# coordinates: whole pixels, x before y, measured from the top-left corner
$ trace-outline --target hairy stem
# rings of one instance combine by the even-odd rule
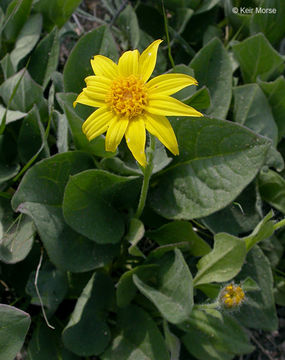
[[[148,192],[149,187],[149,183],[153,168],[153,161],[155,146],[155,140],[154,136],[150,134],[150,139],[149,154],[148,163],[145,169],[144,170],[144,176],[140,197],[138,207],[135,216],[135,218],[140,218],[141,215],[145,206],[145,204]]]

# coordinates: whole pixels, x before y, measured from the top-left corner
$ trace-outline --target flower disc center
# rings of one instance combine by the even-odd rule
[[[245,295],[241,287],[232,283],[224,288],[222,292],[221,297],[222,302],[226,307],[231,308],[239,306],[243,301],[245,297]]]
[[[112,83],[111,88],[106,98],[107,103],[116,114],[130,118],[132,118],[142,113],[147,102],[148,97],[146,88],[142,80],[138,79],[135,75],[130,75],[130,76],[122,78],[115,79]]]

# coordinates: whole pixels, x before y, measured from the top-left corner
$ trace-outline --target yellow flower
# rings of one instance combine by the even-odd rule
[[[94,56],[90,63],[96,76],[88,76],[85,80],[87,86],[79,95],[74,103],[74,107],[78,103],[98,107],[84,122],[82,129],[89,141],[106,132],[105,147],[106,151],[114,152],[125,135],[127,145],[135,158],[141,166],[146,167],[145,145],[146,139],[146,129],[155,136],[175,155],[179,154],[176,137],[169,121],[165,116],[203,116],[201,113],[169,96],[190,85],[197,85],[197,81],[190,76],[182,74],[166,74],[158,76],[148,81],[154,69],[156,62],[158,47],[162,40],[156,40],[140,55],[138,50],[126,51],[120,58],[117,65],[110,59],[101,55]]]
[[[220,294],[220,298],[222,305],[226,308],[233,309],[239,307],[243,302],[245,298],[245,294],[241,286],[232,283],[223,288]]]

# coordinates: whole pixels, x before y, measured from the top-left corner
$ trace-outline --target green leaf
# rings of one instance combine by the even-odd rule
[[[269,150],[267,154],[266,160],[264,165],[268,167],[269,168],[274,168],[279,172],[281,172],[284,168],[284,160],[281,153],[272,145]]]
[[[0,61],[0,62],[2,69],[5,81],[6,80],[12,76],[16,73],[16,69],[14,67],[12,63],[11,56],[8,52]]]
[[[13,264],[23,260],[27,256],[31,249],[33,244],[35,229],[32,221],[25,216],[20,216],[18,220],[11,224],[11,218],[9,218],[9,221],[4,222],[4,224],[2,220],[3,233],[3,237],[0,236],[1,240],[0,245],[0,260],[4,262],[9,264]]]
[[[284,38],[285,29],[284,18],[285,6],[284,1],[280,0],[263,0],[259,3],[259,7],[266,9],[276,9],[276,14],[272,13],[259,13],[255,12],[251,17],[250,22],[250,35],[262,32],[265,35],[272,45],[278,46],[280,41]]]
[[[153,159],[153,167],[152,174],[154,174],[160,171],[168,165],[172,160],[172,158],[168,157],[165,146],[157,139],[155,139],[155,149]]]
[[[268,170],[266,171],[262,171],[259,176],[258,181],[260,194],[263,200],[280,211],[285,215],[285,182],[284,178],[273,170]]]
[[[166,344],[171,356],[171,360],[179,360],[180,358],[180,352],[181,344],[179,338],[171,332],[168,325],[166,321],[163,322],[163,327],[164,331],[165,339]]]
[[[173,26],[177,32],[177,33],[181,35],[185,29],[185,28],[188,23],[194,12],[191,8],[187,8],[183,6],[183,7],[175,9],[175,12],[173,21],[174,25]]]
[[[153,276],[158,265],[152,264],[148,265],[144,265],[138,266],[131,270],[125,272],[120,278],[117,284],[116,289],[116,293],[117,305],[120,307],[125,307],[129,305],[136,294],[137,289],[133,281],[133,275],[135,274],[140,276],[140,278],[147,279]]]
[[[277,51],[273,48],[269,42],[264,36],[263,34],[258,34],[253,36],[246,39],[240,43],[233,46],[233,50],[234,54],[238,61],[240,65],[243,78],[245,83],[256,82],[257,78],[265,81],[272,79],[281,74],[284,70],[284,61]]]
[[[195,12],[195,15],[197,15],[197,14],[205,12],[210,10],[220,2],[219,0],[204,0],[202,3]]]
[[[45,0],[39,0],[34,3],[33,10],[42,14],[44,19],[44,25],[46,30],[50,31],[54,25],[58,26],[59,28],[63,26],[68,20],[72,14],[80,4],[82,0],[49,0],[48,2]]]
[[[0,87],[0,95],[3,99],[5,104],[7,106],[17,84],[23,75],[12,101],[9,106],[9,109],[12,110],[24,112],[29,112],[36,103],[41,114],[46,114],[46,101],[43,96],[43,91],[42,87],[33,81],[28,72],[23,69],[2,83]],[[24,70],[25,72],[23,76]]]
[[[209,108],[211,104],[210,94],[209,91],[207,87],[204,86],[197,91],[186,101],[185,102],[186,104],[191,106],[198,110],[204,110]]]
[[[132,49],[137,49],[140,38],[140,31],[138,21],[136,14],[136,13],[131,5],[127,5],[127,6],[120,14],[117,19],[116,24],[122,31],[124,36],[128,40],[130,45]]]
[[[67,292],[68,288],[68,284],[66,274],[50,266],[45,269],[40,270],[38,274],[37,284],[40,295],[44,306],[47,310],[47,315],[50,316],[55,312],[60,304],[63,300]],[[31,296],[31,304],[37,305],[41,305],[40,299],[38,297],[35,286],[35,278],[36,272],[34,271],[30,273],[29,279],[26,286],[26,293]]]
[[[57,147],[59,153],[63,153],[68,151],[69,147],[68,140],[68,130],[69,132],[68,126],[68,122],[65,115],[60,113],[59,112],[55,110],[53,113],[53,117],[55,120],[57,124],[57,139],[56,143]]]
[[[278,321],[274,302],[273,289],[273,281],[270,263],[269,262],[266,257],[256,244],[247,255],[246,261],[241,272],[236,280],[242,280],[251,277],[257,284],[260,290],[253,291],[246,293],[246,298],[239,311],[236,316],[242,325],[250,328],[268,331],[275,331],[278,327]]]
[[[285,104],[283,100],[283,96],[285,91],[285,80],[283,76],[279,76],[275,81],[266,83],[260,80],[259,85],[266,96],[271,108],[275,121],[277,125],[278,129],[279,140],[285,136],[285,125],[284,121],[285,113]]]
[[[274,275],[275,284],[274,293],[275,300],[276,304],[281,306],[285,306],[285,278],[282,276]]]
[[[14,159],[15,154],[13,154],[13,150],[15,149],[16,145],[15,143],[9,134],[10,133],[8,133],[4,135],[0,135],[0,185],[6,181],[14,177],[18,172],[20,168],[19,164],[17,162],[16,164],[16,159]]]
[[[143,222],[138,219],[134,218],[133,217],[130,221],[129,226],[128,233],[127,231],[127,236],[125,236],[125,240],[128,241],[131,245],[128,249],[129,254],[134,256],[138,256],[145,257],[144,255],[137,246],[138,242],[142,239],[145,233],[145,230]]]
[[[239,123],[253,130],[254,132],[272,139],[274,145],[278,144],[277,143],[278,135],[278,129],[273,117],[270,106],[265,95],[257,84],[249,84],[241,86],[233,88],[234,100],[234,120]]]
[[[7,111],[6,120],[6,124],[8,124],[10,123],[18,120],[21,119],[27,115],[27,113],[19,111],[9,110]],[[3,117],[6,111],[6,107],[5,109],[1,104],[0,106],[0,119],[2,120]]]
[[[282,242],[282,237],[280,240],[274,233],[273,235],[264,239],[260,244],[260,246],[265,255],[269,261],[271,265],[272,269],[276,269],[278,266],[282,264],[282,259],[284,252],[284,250]],[[275,228],[276,226],[276,222],[275,224]]]
[[[181,338],[188,351],[193,355],[200,360],[230,360],[236,355],[244,354],[252,352],[254,348],[250,343],[248,336],[236,320],[226,313],[222,314],[216,310],[201,311],[194,308],[189,320],[183,326],[184,330],[188,332]]]
[[[273,235],[274,231],[274,222],[271,220],[274,214],[272,210],[264,217],[264,218],[256,227],[252,233],[248,236],[242,239],[245,241],[247,251],[248,251],[257,243],[271,237]]]
[[[21,182],[19,187],[12,200],[12,205],[14,209],[27,214],[34,220],[35,224],[45,248],[51,260],[59,269],[77,272],[89,271],[97,267],[101,267],[110,262],[117,252],[119,248],[111,246],[101,246],[90,241],[72,230],[64,221],[61,206],[63,198],[65,186],[68,180],[69,176],[94,166],[91,157],[85,153],[75,151],[56,155],[35,164],[32,168],[28,170]]]
[[[232,235],[237,235],[245,233],[253,230],[260,220],[260,215],[257,209],[257,203],[259,199],[257,195],[257,186],[255,182],[249,184],[235,200],[235,201],[223,209],[218,211],[213,214],[206,217],[202,219],[203,224],[214,233],[222,232],[226,232]]]
[[[105,151],[105,140],[104,136],[99,136],[90,142],[86,137],[82,131],[83,120],[87,120],[81,117],[78,110],[78,105],[75,110],[72,105],[76,98],[76,94],[67,93],[69,94],[61,93],[57,93],[57,99],[65,114],[69,124],[72,133],[73,139],[75,145],[78,150],[83,150],[97,156],[102,157],[107,157],[114,156],[114,153],[108,152]]]
[[[63,213],[66,221],[74,230],[99,244],[115,243],[119,242],[124,232],[124,218],[115,205],[114,201],[115,197],[119,197],[122,202],[128,202],[124,199],[132,195],[137,198],[139,193],[138,182],[138,178],[126,178],[111,174],[101,170],[89,170],[73,176],[71,176],[66,186],[63,203]],[[125,194],[127,190],[128,194]]]
[[[194,231],[191,223],[186,221],[174,221],[164,225],[158,229],[147,232],[147,236],[152,240],[157,242],[161,246],[169,244],[173,244],[183,242],[187,242],[189,245],[189,250],[191,254],[198,257],[207,254],[211,249],[209,245]]]
[[[47,157],[50,155],[48,146],[47,141],[45,138],[45,132],[44,128],[40,119],[40,114],[35,104],[34,106],[22,122],[18,138],[18,151],[20,159],[23,163],[27,163],[39,150],[43,145],[43,150],[39,154],[39,159]]]
[[[261,290],[260,289],[258,285],[251,277],[247,277],[244,281],[241,282],[241,286],[243,290],[243,291],[247,293],[248,292]]]
[[[97,272],[91,278],[85,287],[77,302],[74,310],[67,325],[63,331],[62,337],[64,345],[70,350],[76,354],[82,356],[86,356],[97,355],[104,351],[108,344],[111,336],[109,327],[106,322],[107,312],[111,309],[114,299],[114,286],[110,278],[103,273]]]
[[[164,318],[171,323],[177,324],[187,320],[192,311],[193,303],[193,293],[192,276],[182,254],[179,249],[175,249],[175,252],[166,254],[159,262],[159,268],[157,273],[158,283],[156,287],[150,286],[145,283],[135,274],[133,276],[133,280],[138,289],[151,301],[155,304]]]
[[[203,35],[203,46],[204,46],[210,41],[214,38],[216,37],[222,40],[223,38],[223,32],[221,28],[219,26],[215,25],[209,25],[206,29]],[[230,54],[229,55],[230,57]]]
[[[211,105],[207,112],[210,116],[224,119],[226,117],[230,104],[231,99],[232,77],[232,68],[229,56],[223,46],[222,42],[218,39],[214,38],[201,49],[195,56],[189,65],[190,67],[194,69],[196,79],[197,79],[201,87],[205,85],[209,90],[211,98]]]
[[[39,84],[45,89],[50,79],[52,74],[56,69],[58,64],[59,58],[59,48],[60,46],[59,41],[59,37],[57,28],[54,28],[51,32],[44,37],[38,45],[32,55],[29,63],[28,70],[34,80]]]
[[[83,87],[85,87],[84,78],[93,73],[90,63],[91,58],[96,55],[101,54],[110,58],[113,60],[117,60],[118,56],[117,48],[112,35],[108,27],[102,26],[91,31],[82,37],[77,43],[70,54],[68,59],[65,65],[63,74],[64,76],[64,84],[65,92],[72,92],[77,93],[81,92]]]
[[[166,360],[170,360],[170,358],[163,338],[155,323],[149,315],[143,310],[136,306],[130,306],[119,311],[119,315],[118,324],[122,331],[113,341],[113,342],[109,349],[101,356],[102,360],[140,360],[145,359]]]
[[[32,15],[24,25],[19,34],[16,41],[15,46],[10,55],[10,58],[14,68],[17,69],[18,64],[24,57],[30,53],[38,41],[40,37],[42,25],[42,18],[41,14]]]
[[[49,360],[53,359],[68,360],[79,360],[80,358],[63,348],[62,344],[59,344],[60,339],[59,338],[58,329],[58,325],[55,330],[48,328],[44,322],[38,322],[37,326],[33,332],[32,337],[28,345],[27,352],[27,360]]]
[[[31,322],[29,314],[18,309],[12,306],[0,304],[0,357],[4,360],[14,360],[17,354],[21,349]]]
[[[198,271],[194,279],[194,285],[205,284],[213,282],[223,282],[228,281],[235,277],[239,272],[245,260],[246,254],[246,246],[244,240],[235,237],[226,233],[220,233],[214,236],[215,243],[212,252],[211,252],[200,259],[197,265]]]
[[[10,2],[10,3],[7,9],[5,19],[6,26],[4,28],[4,35],[8,42],[13,43],[16,39],[22,28],[28,19],[30,12],[33,0],[14,0]]]
[[[178,118],[172,122],[177,137],[180,150],[180,156],[174,159],[170,166],[158,175],[155,179],[150,198],[151,204],[155,211],[168,219],[191,219],[206,216],[224,207],[234,200],[239,194],[253,179],[264,162],[270,144],[268,140],[255,134],[249,130],[234,123],[210,118],[203,117],[201,118]]]

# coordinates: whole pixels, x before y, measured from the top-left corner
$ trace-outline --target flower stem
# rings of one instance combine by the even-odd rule
[[[153,161],[155,146],[155,138],[154,136],[150,134],[150,139],[149,152],[148,163],[145,169],[144,170],[144,176],[140,197],[138,207],[135,216],[135,218],[139,219],[144,209],[147,196],[148,193],[149,183],[153,168]]]
[[[219,308],[220,304],[219,306],[219,302],[213,302],[215,303],[201,304],[197,304],[196,303],[195,308],[200,309],[214,309]]]
[[[274,230],[276,230],[280,228],[285,226],[285,219],[282,220],[274,224]]]
[[[169,37],[168,24],[167,17],[164,5],[164,0],[162,0],[162,7],[164,22],[165,31],[166,35],[168,50],[168,55],[171,65],[174,71],[175,68],[175,65],[171,52],[170,38]]]

